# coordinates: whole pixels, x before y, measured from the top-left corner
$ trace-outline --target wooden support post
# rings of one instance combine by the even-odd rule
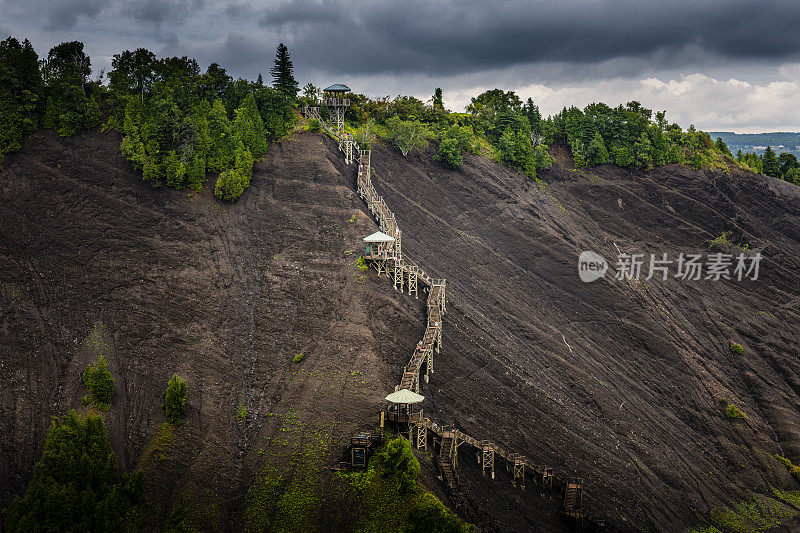
[[[542,474],[542,491],[549,496],[552,496],[552,492],[553,474],[552,468],[548,467],[544,467]]]
[[[404,277],[400,260],[395,257],[394,264],[394,286],[395,290],[403,291],[404,281]]]
[[[402,258],[402,253],[401,242],[402,234],[401,230],[397,229],[395,236],[394,234],[395,240],[395,253],[398,258]]]
[[[382,259],[379,259],[374,262],[375,263],[377,272],[379,276],[382,274],[388,274],[387,270],[386,261]]]
[[[458,445],[465,443],[464,439],[459,439],[457,431],[453,431],[453,441],[452,452],[453,468],[457,467],[458,453]]]
[[[509,459],[512,472],[512,484],[515,488],[519,482],[521,487],[524,492],[525,486],[524,482],[525,468],[525,459],[520,454],[514,453],[509,456]]]
[[[442,324],[440,319],[438,322],[437,332],[436,347],[436,352],[440,354],[442,339]]]
[[[485,440],[486,441],[482,441],[482,474],[486,475],[485,474],[487,467],[490,471],[493,480],[495,476],[494,467],[494,449],[490,442]]]
[[[420,422],[417,426],[417,449],[426,449],[427,441],[427,429],[422,420],[422,415],[420,415]]]
[[[408,273],[408,289],[409,295],[414,294],[417,299],[418,297],[418,266],[410,266]]]
[[[425,350],[425,355],[422,360],[425,361],[426,367],[425,379],[426,385],[429,383],[429,377],[432,370],[432,362],[433,356],[431,350]]]

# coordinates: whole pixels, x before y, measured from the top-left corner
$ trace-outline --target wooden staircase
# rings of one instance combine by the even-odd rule
[[[440,452],[437,460],[443,480],[450,491],[454,496],[458,497],[463,494],[459,486],[454,466],[453,453],[453,438],[452,434],[445,432],[442,438]]]
[[[404,373],[400,386],[400,389],[405,389],[412,390],[414,382],[414,376],[415,376],[414,372],[408,372],[408,371]]]
[[[582,516],[582,482],[568,482],[564,492],[564,498],[563,511],[565,515],[577,518]]]

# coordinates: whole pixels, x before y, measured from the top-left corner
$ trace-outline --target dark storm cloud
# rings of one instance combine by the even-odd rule
[[[735,60],[764,58],[771,61],[796,57],[800,51],[800,2],[788,1],[716,0],[657,2],[634,0],[572,0],[552,3],[515,1],[497,4],[482,0],[425,2],[421,1],[327,2],[301,0],[280,3],[264,9],[260,18],[262,25],[290,40],[293,52],[307,61],[319,61],[328,66],[356,73],[443,73],[464,72],[523,64],[552,62],[591,63],[619,58],[655,58],[669,65],[684,62],[696,51],[703,56]]]
[[[204,0],[173,0],[169,1],[159,0],[133,0],[124,2],[122,11],[139,21],[152,23],[157,25],[166,20],[173,20],[178,17],[184,17],[203,7]]]
[[[68,30],[73,28],[76,24],[79,17],[84,17],[91,18],[97,16],[108,4],[108,0],[62,0],[53,4],[49,9],[38,11],[46,17],[47,23],[46,27],[50,30]]]

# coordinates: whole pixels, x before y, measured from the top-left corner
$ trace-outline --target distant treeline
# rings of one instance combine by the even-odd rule
[[[732,152],[736,153],[740,149],[744,152],[752,152],[762,155],[768,145],[778,153],[785,152],[792,153],[797,156],[800,156],[800,132],[772,132],[739,134],[731,132],[718,131],[720,132],[708,132],[714,138],[720,137],[728,145]]]
[[[0,166],[4,154],[19,149],[21,140],[39,126],[57,130],[60,135],[68,136],[100,125],[102,109],[109,116],[106,126],[124,133],[121,149],[127,160],[142,171],[144,179],[159,185],[200,190],[207,171],[218,172],[215,191],[219,198],[234,199],[249,185],[253,162],[267,151],[267,141],[285,136],[295,120],[292,105],[297,89],[292,73],[293,67],[286,46],[280,45],[272,72],[278,89],[264,86],[260,76],[256,82],[233,78],[215,62],[203,73],[196,60],[185,57],[157,58],[151,51],[140,49],[114,54],[107,87],[102,82],[103,72],[91,81],[91,62],[79,41],[63,43],[51,49],[46,58],[40,61],[30,42],[9,37],[0,44]]]

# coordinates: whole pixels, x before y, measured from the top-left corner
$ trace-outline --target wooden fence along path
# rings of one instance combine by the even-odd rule
[[[434,352],[440,353],[442,341],[442,318],[446,310],[446,279],[432,277],[402,252],[402,232],[399,228],[394,214],[388,207],[382,196],[377,193],[371,181],[371,151],[358,149],[352,135],[337,130],[322,120],[317,107],[307,107],[303,110],[307,118],[319,120],[320,124],[338,143],[347,164],[355,163],[354,152],[358,152],[356,187],[359,194],[377,222],[382,232],[392,239],[383,246],[376,247],[364,257],[382,274],[393,277],[395,289],[418,296],[418,283],[427,288],[427,326],[424,334],[403,370],[400,382],[395,390],[405,389],[420,392],[420,374],[424,364],[425,371],[424,378],[427,384],[433,369]],[[459,446],[466,444],[474,448],[483,473],[495,478],[495,459],[500,457],[511,476],[513,485],[524,490],[526,476],[536,482],[545,496],[561,498],[561,513],[578,525],[599,531],[605,529],[605,520],[585,512],[582,506],[582,481],[565,481],[554,475],[552,468],[534,464],[519,453],[511,452],[488,440],[479,440],[451,426],[442,426],[426,417],[420,417],[412,421],[414,427],[409,436],[418,449],[427,449],[429,431],[440,439],[440,449],[436,460],[444,482],[447,486],[457,506],[466,506],[465,495],[459,484],[456,471]]]

